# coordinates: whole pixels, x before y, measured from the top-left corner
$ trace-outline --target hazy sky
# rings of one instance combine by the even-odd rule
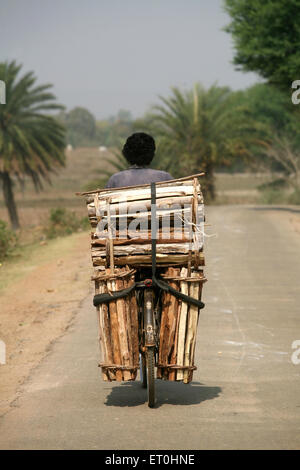
[[[221,85],[227,85],[234,89],[245,88],[259,79],[254,75],[235,71],[232,64],[233,52],[230,35],[222,31],[222,27],[228,23],[229,17],[224,13],[221,0],[0,0],[0,61],[14,59],[24,64],[24,71],[34,70],[40,83],[53,83],[56,97],[69,109],[75,106],[86,106],[99,119],[116,113],[121,108],[130,110],[134,116],[142,115],[151,105],[157,102],[157,95],[168,95],[171,86],[190,87],[197,80],[208,86],[216,82]]]

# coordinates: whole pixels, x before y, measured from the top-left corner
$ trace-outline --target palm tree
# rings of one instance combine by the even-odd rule
[[[30,176],[37,191],[41,189],[43,179],[50,181],[49,174],[57,168],[64,165],[65,159],[64,155],[65,135],[64,127],[52,116],[45,113],[64,108],[55,102],[55,96],[47,90],[52,86],[48,84],[36,86],[36,78],[32,71],[20,77],[18,76],[22,66],[13,61],[0,63],[0,79],[6,84],[6,105],[0,105],[0,180],[2,184],[4,199],[13,228],[17,229],[20,227],[16,204],[14,199],[13,186],[14,176],[22,183],[25,176]]]
[[[147,117],[148,127],[158,139],[157,154],[153,163],[171,173],[175,177],[204,171],[206,175],[203,181],[203,190],[210,199],[214,199],[214,170],[217,165],[225,165],[230,163],[233,156],[247,155],[247,151],[242,139],[247,127],[241,117],[242,113],[234,96],[229,88],[214,85],[207,90],[199,84],[195,84],[193,90],[183,92],[176,88],[172,88],[172,94],[169,98],[160,97],[162,104],[155,106],[152,112]],[[143,122],[139,121],[136,125],[141,126]]]

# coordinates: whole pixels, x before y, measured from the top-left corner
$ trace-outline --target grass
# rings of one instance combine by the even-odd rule
[[[99,152],[98,148],[81,148],[66,153],[66,166],[57,174],[52,174],[52,185],[45,183],[44,191],[36,193],[30,179],[26,180],[25,190],[23,193],[17,184],[15,187],[15,196],[22,227],[30,229],[37,226],[45,224],[50,209],[58,207],[70,209],[82,217],[87,215],[85,202],[83,198],[75,195],[76,192],[83,190],[90,180],[96,178],[100,179],[103,174],[103,169],[108,169],[108,163],[102,158],[109,156],[110,152]],[[0,193],[0,219],[8,222],[7,212],[4,203],[2,193]]]
[[[300,205],[300,192],[294,191],[285,187],[282,185],[275,184],[271,185],[270,184],[274,179],[280,180],[280,175],[271,176],[270,174],[252,174],[248,173],[240,174],[216,174],[216,190],[217,196],[214,203],[218,205],[225,204],[282,204]]]
[[[218,192],[231,191],[251,191],[256,190],[259,185],[272,181],[271,180],[270,176],[266,174],[238,173],[234,174],[220,173],[216,173],[215,177],[216,183],[216,187]]]
[[[0,294],[8,287],[24,277],[38,265],[46,264],[48,262],[61,256],[65,253],[69,251],[70,247],[80,238],[86,236],[88,239],[89,234],[84,232],[84,236],[81,232],[70,235],[67,237],[60,237],[46,242],[44,241],[40,243],[32,242],[17,246],[12,255],[4,261],[0,267]]]

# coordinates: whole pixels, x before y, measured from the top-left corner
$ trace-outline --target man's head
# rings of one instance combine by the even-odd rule
[[[152,136],[141,132],[132,134],[127,140],[123,148],[122,152],[127,161],[132,165],[146,166],[150,164],[154,156],[155,150],[155,142]]]

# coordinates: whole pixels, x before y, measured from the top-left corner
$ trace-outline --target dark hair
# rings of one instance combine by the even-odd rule
[[[155,142],[152,136],[142,132],[138,133],[135,133],[128,137],[126,142],[123,148],[122,152],[127,161],[131,164],[136,164],[140,166],[149,165],[153,159],[155,151]]]

